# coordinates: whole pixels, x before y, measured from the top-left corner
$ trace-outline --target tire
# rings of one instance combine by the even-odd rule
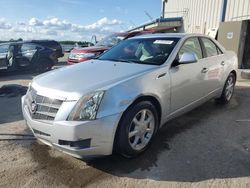
[[[36,72],[41,73],[47,72],[47,71],[51,70],[51,69],[53,65],[52,61],[48,59],[44,58],[41,59],[40,58],[36,64],[35,63],[35,68]]]
[[[225,104],[229,103],[233,95],[234,91],[235,84],[236,82],[236,78],[234,74],[232,73],[230,73],[226,81],[221,95],[220,98],[216,99],[216,100],[218,103]]]
[[[128,108],[128,109],[123,116],[119,124],[119,127],[117,131],[116,140],[116,150],[122,155],[127,158],[131,158],[135,157],[140,154],[148,148],[158,129],[159,119],[157,111],[155,107],[151,102],[147,101],[142,101],[138,103]]]

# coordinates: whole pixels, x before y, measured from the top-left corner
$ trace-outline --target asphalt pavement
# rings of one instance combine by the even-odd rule
[[[20,88],[22,92],[15,90],[6,94],[0,92],[0,105],[1,109],[0,120],[0,187],[144,187],[170,187],[174,188],[185,187],[216,187],[221,188],[226,187],[236,188],[234,187],[246,188],[250,188],[250,80],[242,80],[238,81],[233,99],[230,104],[224,106],[217,104],[212,100],[184,115],[167,123],[159,132],[149,149],[137,158],[133,159],[126,159],[118,155],[90,159],[80,160],[64,154],[37,141],[27,127],[21,113],[21,97],[28,84],[35,75],[33,74],[23,74],[19,75],[0,76],[0,85],[10,86],[12,84],[17,84]]]

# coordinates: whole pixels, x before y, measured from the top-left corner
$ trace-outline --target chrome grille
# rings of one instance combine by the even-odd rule
[[[26,102],[27,105],[32,119],[45,120],[53,121],[54,120],[59,109],[63,101],[61,100],[51,98],[43,96],[37,94],[36,90],[33,88],[31,86],[27,93]],[[36,107],[34,111],[34,109],[32,109],[32,103],[35,103]]]

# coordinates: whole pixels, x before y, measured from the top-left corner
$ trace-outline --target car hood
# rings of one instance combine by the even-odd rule
[[[70,52],[75,53],[80,53],[93,52],[104,51],[110,48],[111,47],[103,46],[90,46],[92,47],[77,48],[74,49]]]
[[[126,63],[109,61],[95,60],[90,60],[83,64],[78,64],[57,69],[41,75],[33,79],[32,86],[33,88],[38,91],[38,94],[51,97],[57,98],[61,98],[65,100],[78,100],[82,96],[87,93],[92,92],[96,90],[105,90],[121,82],[132,78],[148,71],[156,68],[158,66],[152,65],[146,65],[131,63]]]

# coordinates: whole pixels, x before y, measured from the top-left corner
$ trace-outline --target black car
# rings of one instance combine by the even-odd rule
[[[21,70],[25,70],[30,69],[39,72],[43,72],[51,69],[51,67],[57,63],[59,58],[63,56],[62,47],[58,42],[51,40],[30,40],[32,41],[27,41],[7,43],[0,44],[0,69],[3,70],[10,71]]]

